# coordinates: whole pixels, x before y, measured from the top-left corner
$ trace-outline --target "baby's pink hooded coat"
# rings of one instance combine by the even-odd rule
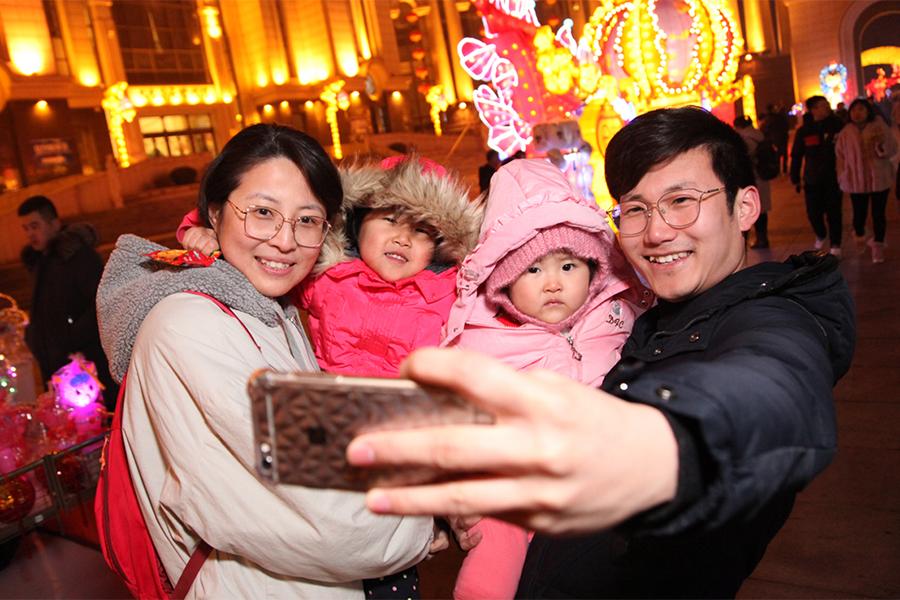
[[[598,386],[607,372],[619,360],[621,348],[631,331],[635,318],[652,304],[652,294],[640,285],[617,245],[604,213],[593,203],[582,198],[555,166],[543,159],[529,160],[519,159],[503,167],[493,176],[478,245],[463,261],[457,279],[458,298],[451,309],[443,345],[476,349],[498,358],[519,370],[549,369],[591,386]],[[485,282],[501,259],[533,238],[538,231],[558,224],[566,224],[595,234],[607,242],[608,260],[598,267],[595,276],[605,277],[605,281],[586,301],[590,307],[568,332],[556,333],[534,324],[512,326],[498,319],[498,308],[490,303],[485,294]],[[474,529],[483,533],[483,540],[468,553],[457,578],[453,596],[458,599],[510,598],[514,596],[528,546],[529,533],[522,529],[494,519],[483,519]]]

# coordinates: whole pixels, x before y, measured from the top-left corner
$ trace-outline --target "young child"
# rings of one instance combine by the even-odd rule
[[[462,262],[458,279],[459,300],[453,305],[443,345],[479,349],[521,370],[547,368],[596,387],[616,361],[637,317],[653,303],[652,294],[640,285],[617,246],[603,211],[580,195],[558,169],[544,159],[512,161],[493,176],[478,247]],[[484,519],[467,531],[470,539],[482,538],[467,554],[457,578],[453,596],[458,599],[513,598],[531,535],[525,530],[494,519]]]
[[[396,376],[401,362],[414,348],[438,345],[455,296],[458,265],[474,245],[481,219],[481,208],[468,200],[467,192],[441,165],[429,159],[399,156],[386,159],[380,163],[340,169],[344,194],[341,215],[324,243],[315,271],[319,274],[299,288],[295,301],[308,312],[309,337],[320,368],[326,372],[367,376]],[[386,578],[365,581],[365,598],[418,598],[417,572],[413,568]],[[217,246],[209,231],[197,227],[198,219],[190,213],[179,228],[178,236],[188,248],[208,252]]]

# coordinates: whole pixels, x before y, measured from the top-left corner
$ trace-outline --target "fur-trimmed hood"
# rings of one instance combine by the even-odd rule
[[[63,227],[57,235],[48,245],[47,253],[55,256],[65,262],[71,258],[84,246],[94,248],[99,241],[99,237],[94,227],[87,223],[75,223]],[[42,253],[26,245],[21,252],[21,260],[28,270],[33,270],[39,262]]]
[[[356,239],[351,225],[355,210],[362,208],[376,209],[396,207],[415,222],[427,222],[437,230],[439,237],[435,250],[434,263],[457,266],[476,244],[482,218],[482,209],[479,203],[469,201],[467,190],[457,178],[434,169],[424,168],[417,157],[412,156],[385,170],[376,163],[356,164],[339,168],[344,193],[341,210],[323,246],[315,272],[320,273],[337,264],[358,257],[355,251]]]

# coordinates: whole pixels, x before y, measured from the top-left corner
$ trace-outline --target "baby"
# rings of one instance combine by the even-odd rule
[[[479,244],[461,265],[458,281],[459,299],[451,311],[443,345],[473,348],[492,355],[519,369],[546,368],[596,387],[618,359],[636,317],[652,304],[652,294],[641,286],[620,252],[603,211],[580,195],[556,167],[542,159],[515,161],[501,168],[492,179]],[[470,541],[480,540],[463,562],[454,591],[454,598],[513,598],[531,535],[526,531],[498,520],[484,519],[464,534]]]

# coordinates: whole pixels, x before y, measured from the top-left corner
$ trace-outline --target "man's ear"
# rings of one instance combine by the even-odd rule
[[[741,232],[749,231],[758,218],[761,213],[761,207],[758,189],[754,186],[749,186],[738,190],[736,197],[734,208],[734,212],[737,216]]]

